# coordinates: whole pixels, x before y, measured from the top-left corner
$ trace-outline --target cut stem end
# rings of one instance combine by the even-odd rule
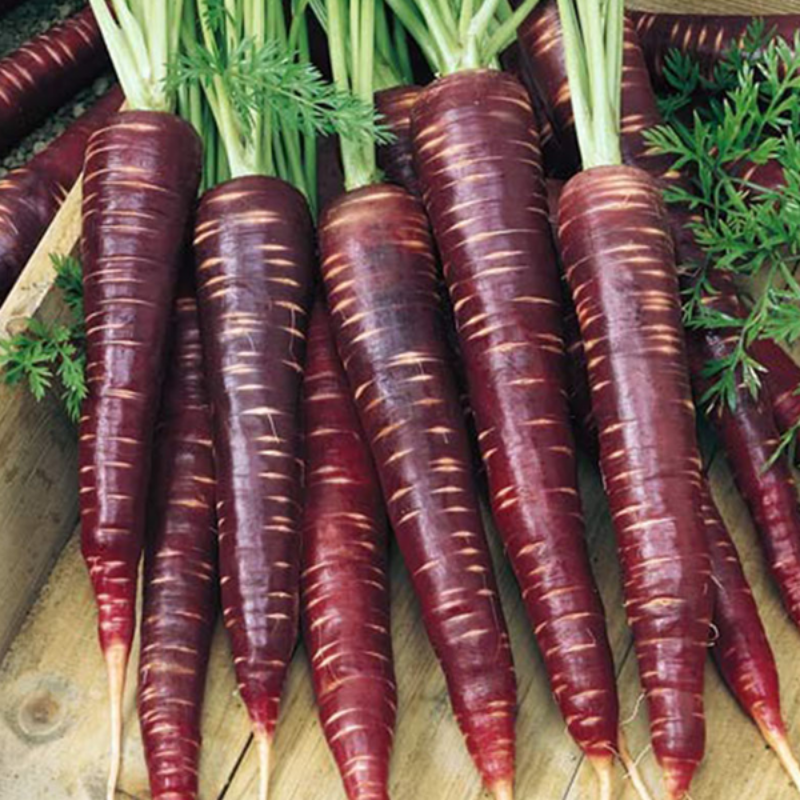
[[[128,648],[123,644],[110,646],[105,652],[108,680],[110,717],[110,758],[107,789],[107,800],[115,800],[117,785],[120,771],[122,747],[122,709],[127,665],[129,656]]]

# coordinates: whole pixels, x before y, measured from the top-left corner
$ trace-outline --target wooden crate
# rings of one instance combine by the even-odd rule
[[[0,509],[0,773],[1,800],[101,800],[104,796],[107,742],[106,679],[96,638],[94,606],[75,531],[77,521],[75,432],[52,399],[36,405],[22,392],[0,387]],[[393,554],[393,637],[399,686],[400,705],[390,791],[394,800],[477,800],[484,795],[450,710],[444,682],[422,628],[417,605],[397,553]],[[513,578],[494,541],[496,566],[512,638],[519,688],[517,796],[523,800],[579,800],[594,796],[593,773],[568,736],[550,693]],[[776,761],[709,665],[707,677],[708,748],[693,790],[694,800],[734,797],[752,800],[787,800],[796,794]],[[202,800],[242,800],[255,796],[257,767],[245,712],[238,698],[225,635],[218,629],[212,653],[203,726],[204,744],[201,768]],[[647,714],[641,700],[636,664],[623,614],[614,544],[599,478],[588,465],[582,465],[581,478],[593,563],[608,613],[610,635],[618,670],[624,725],[630,747],[656,796],[660,791],[658,772],[648,745]],[[277,800],[338,800],[344,796],[316,717],[305,654],[300,647],[292,664],[276,741],[272,795]],[[797,632],[789,623],[763,564],[752,525],[722,459],[712,467],[714,493],[742,555],[778,660],[783,683],[784,709],[795,745],[800,746],[800,733],[793,724],[800,716],[800,673],[795,665],[800,648]],[[0,314],[0,335],[5,335],[31,315],[50,319],[61,312],[51,292],[53,273],[48,254],[72,252],[76,242],[80,215],[80,190],[74,190]],[[146,800],[149,794],[136,716],[133,671],[124,703],[126,734],[118,798]],[[753,0],[663,1],[659,7],[674,10],[754,11]],[[636,795],[619,767],[614,799],[633,800]],[[759,6],[761,11],[800,11],[799,0],[781,0]]]

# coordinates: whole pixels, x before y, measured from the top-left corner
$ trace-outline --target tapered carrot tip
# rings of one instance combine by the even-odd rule
[[[111,742],[109,771],[107,789],[107,800],[115,800],[116,792],[120,769],[122,742],[122,707],[125,682],[125,676],[128,659],[128,649],[122,644],[108,647],[105,654],[108,678],[110,713],[110,736]]]
[[[258,800],[267,800],[269,792],[270,768],[271,740],[267,732],[262,729],[256,729],[254,733],[257,748],[259,768],[259,785]]]
[[[512,782],[505,781],[501,783],[495,784],[492,790],[492,795],[495,800],[513,800],[514,795]]]
[[[766,742],[773,750],[777,756],[781,764],[791,779],[796,788],[800,791],[800,766],[784,732],[764,725],[757,721],[760,730]]]
[[[590,756],[589,760],[596,773],[598,781],[598,791],[597,796],[599,800],[611,800],[613,784],[613,757],[609,756]]]
[[[664,765],[664,780],[667,800],[683,800],[687,797],[692,779],[697,766],[695,762],[689,761],[673,760]]]

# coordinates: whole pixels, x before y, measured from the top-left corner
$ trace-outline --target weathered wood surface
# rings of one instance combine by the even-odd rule
[[[0,509],[0,658],[19,631],[0,669],[0,799],[5,800],[103,800],[107,738],[104,670],[96,640],[95,611],[76,536],[69,538],[77,517],[74,432],[53,401],[36,406],[22,393],[0,387]],[[444,682],[421,627],[418,609],[396,553],[393,565],[393,636],[399,683],[400,707],[391,786],[393,800],[477,800],[484,797],[449,708]],[[553,703],[511,573],[497,552],[502,596],[511,631],[519,682],[518,765],[517,796],[522,800],[580,800],[594,796],[593,775],[569,737]],[[796,795],[775,760],[709,665],[707,678],[708,750],[693,791],[694,800],[734,797],[752,800],[787,800]],[[218,630],[211,662],[206,703],[201,784],[202,800],[243,800],[254,796],[256,771],[246,718],[236,693],[225,636]],[[305,655],[299,648],[292,666],[277,737],[272,796],[276,800],[338,800],[344,796],[316,717]],[[583,487],[594,565],[608,613],[628,741],[655,796],[660,794],[659,776],[648,747],[647,720],[623,614],[613,540],[597,475],[584,468]],[[743,557],[777,656],[783,682],[783,701],[794,744],[800,748],[800,636],[787,620],[763,565],[752,524],[721,460],[713,468],[715,494]],[[76,189],[0,314],[0,334],[4,335],[30,315],[50,318],[59,312],[50,292],[53,275],[48,254],[71,252],[76,244],[80,199]],[[126,729],[123,772],[118,798],[149,799],[136,715],[132,668],[125,705]],[[691,2],[687,0],[647,0],[630,6],[657,10],[730,12],[800,12],[799,0]],[[635,794],[619,768],[615,800],[633,800]],[[44,590],[35,597],[55,562]]]
[[[0,657],[1,659],[77,520],[77,460],[74,428],[60,409],[58,401],[52,396],[39,404],[33,402],[27,392],[0,385],[0,511]],[[55,276],[50,253],[70,254],[78,241],[80,213],[80,189],[74,189],[28,264],[24,275],[0,309],[0,336],[4,338],[23,328],[26,318],[52,319],[63,312],[50,290]]]

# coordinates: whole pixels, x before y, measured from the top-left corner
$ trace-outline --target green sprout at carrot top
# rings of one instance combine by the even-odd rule
[[[316,137],[335,134],[354,140],[386,139],[388,134],[378,123],[372,104],[327,82],[310,61],[305,15],[308,2],[294,2],[292,16],[287,19],[282,3],[251,0],[186,0],[195,7],[194,25],[185,25],[182,51],[170,69],[168,86],[202,86],[225,154],[225,170],[212,183],[246,175],[272,175],[290,182],[306,195],[312,208],[316,212]]]
[[[415,40],[434,71],[441,76],[470,69],[487,68],[499,68],[499,55],[514,42],[518,27],[536,6],[539,0],[524,0],[513,10],[508,0],[386,0],[387,4]]]

